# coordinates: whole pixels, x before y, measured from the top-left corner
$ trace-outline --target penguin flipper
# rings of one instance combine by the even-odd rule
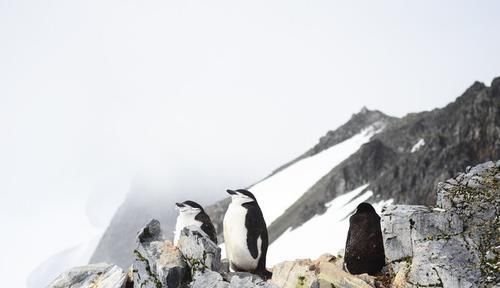
[[[200,214],[196,215],[195,220],[197,220],[203,223],[201,226],[201,228],[209,237],[215,244],[219,244],[217,242],[217,234],[215,229],[209,217],[206,213],[198,213]]]
[[[245,225],[247,230],[247,245],[251,255],[256,260],[259,256],[259,249],[260,251],[261,257],[265,257],[267,252],[268,240],[267,227],[262,213],[260,209],[254,202],[242,204],[248,209],[245,221]],[[261,240],[261,247],[258,247],[258,241],[259,237]]]

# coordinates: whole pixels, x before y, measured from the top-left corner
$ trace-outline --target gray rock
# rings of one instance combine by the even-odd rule
[[[459,174],[454,180],[449,180],[438,185],[437,196],[437,208],[433,209],[421,206],[398,205],[389,207],[383,211],[381,222],[385,245],[386,255],[397,277],[398,283],[406,282],[409,287],[415,286],[462,287],[492,287],[500,282],[500,276],[498,265],[499,260],[495,250],[499,245],[498,240],[498,232],[500,228],[498,199],[500,198],[500,182],[495,179],[500,173],[499,167],[493,162],[487,162],[470,168],[468,172]],[[404,273],[399,273],[404,269]]]
[[[184,287],[189,280],[189,269],[183,258],[181,253],[170,241],[164,241],[160,227],[160,223],[156,220],[151,220],[142,230],[137,237],[137,247],[134,251],[135,258],[133,264],[133,273],[134,287],[154,288],[167,287]]]
[[[214,242],[210,240],[207,234],[202,231],[199,227],[191,226],[183,229],[183,230],[179,239],[178,246],[191,270],[193,274],[198,271],[202,271],[206,269],[215,271],[219,271],[221,267],[221,249]]]
[[[277,288],[279,287],[269,282],[264,281],[259,277],[253,274],[244,272],[236,272],[234,273],[229,273],[228,277],[229,277],[230,281],[229,288],[254,288],[258,287],[265,288]]]
[[[69,287],[74,288],[121,288],[125,287],[126,279],[126,275],[122,269],[115,265],[103,263],[93,264],[85,266],[73,268],[57,277],[48,287],[51,288],[65,288]]]
[[[190,283],[190,287],[193,288],[225,288],[229,287],[229,283],[224,281],[222,277],[219,273],[206,269],[205,271],[201,272],[196,272],[193,277],[193,281]]]

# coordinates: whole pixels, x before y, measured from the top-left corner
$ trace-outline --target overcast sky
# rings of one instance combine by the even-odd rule
[[[500,73],[500,1],[341,1],[156,1],[50,0],[40,1],[0,0],[0,221],[2,227],[1,246],[8,250],[0,258],[0,272],[19,282],[38,263],[53,253],[76,243],[88,233],[80,225],[104,228],[132,183],[143,182],[159,185],[169,194],[176,190],[171,187],[189,186],[212,199],[224,197],[224,191],[212,190],[250,184],[309,148],[328,130],[336,128],[365,106],[396,116],[443,106],[458,96],[476,80],[488,83]],[[12,271],[15,256],[24,266],[23,271]]]

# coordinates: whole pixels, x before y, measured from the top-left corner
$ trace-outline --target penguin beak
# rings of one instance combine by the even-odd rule
[[[226,190],[227,193],[231,195],[237,195],[237,192],[233,190],[228,190],[230,189]]]
[[[182,203],[175,203],[175,205],[179,208],[180,208],[184,207],[184,204]]]

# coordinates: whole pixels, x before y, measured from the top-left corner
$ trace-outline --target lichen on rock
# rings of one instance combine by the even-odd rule
[[[401,286],[403,276],[407,287],[428,286],[439,287],[493,287],[500,282],[498,259],[499,239],[500,161],[496,162],[487,162],[467,169],[465,173],[461,173],[456,177],[438,185],[437,196],[437,204],[434,208],[422,206],[402,205],[389,206],[382,212],[382,224],[386,255]],[[404,269],[404,273],[399,272]]]

